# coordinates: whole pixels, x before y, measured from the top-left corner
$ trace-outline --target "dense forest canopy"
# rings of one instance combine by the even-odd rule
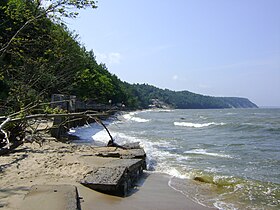
[[[239,107],[240,104],[236,98],[218,98],[199,95],[186,91],[176,92],[169,90],[163,90],[149,85],[129,84],[120,80],[117,76],[110,73],[105,64],[97,62],[93,51],[88,51],[79,43],[77,35],[70,31],[61,20],[66,17],[75,18],[78,14],[78,9],[88,8],[86,7],[96,8],[96,2],[89,0],[52,0],[48,1],[34,0],[1,0],[0,5],[0,101],[0,114],[5,114],[21,110],[30,103],[45,102],[50,101],[51,94],[58,93],[68,95],[74,95],[83,100],[93,99],[96,103],[107,104],[109,100],[114,104],[124,103],[127,107],[134,108],[148,108],[152,100],[156,99],[165,103],[174,108],[220,108]],[[243,107],[254,106],[243,98]]]
[[[41,1],[31,0],[5,0],[0,3],[0,16],[1,21],[0,40],[1,57],[0,64],[0,105],[3,112],[8,110],[13,111],[19,110],[30,103],[38,101],[49,101],[52,93],[59,93],[69,95],[76,95],[83,99],[93,98],[97,103],[108,103],[108,100],[112,100],[112,103],[124,103],[133,106],[133,98],[130,94],[124,83],[119,80],[116,76],[111,74],[104,64],[97,64],[93,51],[87,51],[77,40],[77,35],[69,31],[65,25],[59,19],[64,16],[73,18],[77,13],[67,12],[65,8],[70,5],[80,8],[90,6],[96,8],[94,1],[50,1],[55,4],[45,9],[40,5]],[[51,8],[57,7],[57,11]]]

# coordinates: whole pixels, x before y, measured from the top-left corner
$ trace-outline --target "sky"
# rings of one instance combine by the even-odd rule
[[[79,35],[79,41],[89,50],[93,50],[98,62],[105,63],[111,73],[116,74],[121,80],[131,83],[147,83],[160,88],[175,90],[186,90],[196,93],[213,96],[228,96],[245,97],[260,106],[280,106],[280,0],[147,0],[99,0],[97,4],[98,8],[82,10],[79,17],[75,19],[66,20],[68,27]]]

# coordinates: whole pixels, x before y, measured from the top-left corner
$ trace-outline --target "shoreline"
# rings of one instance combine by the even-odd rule
[[[0,193],[0,208],[9,210],[20,209],[26,194],[27,194],[32,186],[37,185],[63,185],[68,184],[76,186],[78,190],[81,204],[81,209],[85,210],[96,209],[112,209],[116,210],[121,209],[153,209],[166,210],[176,206],[176,209],[196,209],[198,210],[211,209],[203,206],[189,199],[182,194],[169,187],[168,183],[170,176],[162,174],[147,174],[143,176],[128,196],[124,198],[105,194],[92,190],[78,183],[77,180],[81,179],[83,175],[91,170],[89,166],[86,162],[81,160],[80,156],[91,155],[102,148],[80,145],[67,144],[54,141],[54,139],[49,139],[41,146],[35,143],[26,143],[15,150],[15,152],[5,156],[0,156],[0,184],[1,188]]]
[[[169,209],[184,210],[188,209],[191,210],[212,210],[217,208],[206,207],[191,200],[181,193],[171,188],[168,184],[168,182],[171,176],[164,174],[155,173],[151,173],[145,172],[142,177],[138,182],[135,187],[130,193],[127,197],[123,198],[100,193],[101,192],[90,192],[83,186],[78,188],[84,200],[81,204],[82,209],[89,210],[93,205],[96,209],[117,210],[129,209],[142,210],[142,209],[149,210],[171,210]]]

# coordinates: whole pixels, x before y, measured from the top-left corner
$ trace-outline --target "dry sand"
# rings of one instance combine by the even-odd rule
[[[77,186],[79,195],[81,198],[81,209],[85,210],[108,209],[112,209],[116,210],[121,209],[144,209],[148,210],[187,209],[202,209],[209,209],[198,204],[188,199],[180,193],[175,191],[168,186],[169,177],[165,175],[151,174],[146,174],[129,196],[124,198],[108,195],[94,191],[79,184],[77,181],[81,179],[84,175],[90,171],[90,166],[79,158],[84,155],[91,155],[100,152],[106,148],[96,148],[88,146],[80,146],[62,143],[51,140],[46,142],[41,146],[35,143],[27,143],[18,148],[15,153],[5,156],[0,156],[0,209],[11,210],[20,209],[25,195],[29,192],[30,188],[34,185],[63,185],[68,184]]]

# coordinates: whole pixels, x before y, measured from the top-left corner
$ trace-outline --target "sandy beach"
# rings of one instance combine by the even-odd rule
[[[200,205],[190,200],[180,193],[174,190],[168,186],[169,176],[160,174],[150,174],[145,172],[135,187],[128,196],[124,198],[105,194],[90,189],[78,183],[83,176],[90,171],[90,166],[87,162],[83,160],[82,156],[91,155],[108,148],[100,148],[82,145],[67,144],[54,141],[54,139],[49,139],[41,146],[36,143],[26,143],[20,147],[13,153],[9,155],[0,157],[0,209],[14,210],[17,209],[23,209],[23,204],[28,205],[24,199],[32,186],[37,185],[72,185],[77,187],[80,200],[81,210],[112,209],[116,210],[121,209],[156,209],[160,210],[175,209],[194,209],[201,210],[209,208]],[[53,201],[50,199],[50,203]]]
[[[82,209],[95,209],[118,210],[127,209],[140,210],[144,209],[149,210],[170,210],[174,209],[179,210],[207,210],[212,209],[200,205],[192,201],[187,198],[182,194],[172,189],[168,185],[169,176],[161,174],[149,174],[145,173],[143,179],[138,183],[138,187],[134,190],[131,193],[128,197],[124,198],[114,196],[106,195],[96,192],[90,192],[88,188],[80,187],[79,190],[84,196],[85,201],[82,205]]]

